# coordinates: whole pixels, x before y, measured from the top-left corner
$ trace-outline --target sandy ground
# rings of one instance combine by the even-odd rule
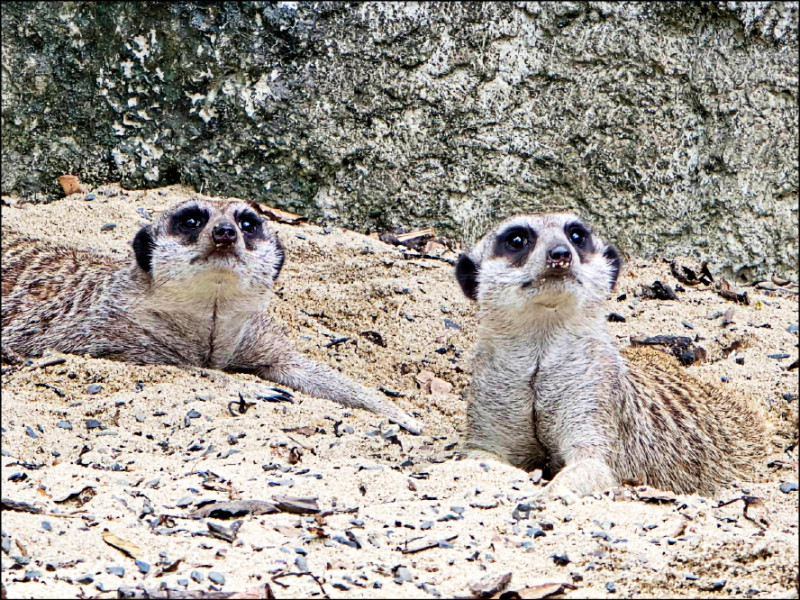
[[[628,319],[608,326],[623,348],[633,334],[699,335],[711,361],[686,368],[697,375],[749,395],[766,407],[773,432],[755,482],[738,482],[712,499],[686,495],[661,505],[637,499],[635,489],[608,491],[566,506],[555,500],[531,511],[515,511],[539,486],[524,472],[499,463],[459,459],[475,325],[474,306],[462,296],[446,261],[404,258],[400,249],[346,230],[274,224],[289,253],[271,309],[294,343],[310,356],[333,365],[366,384],[400,392],[396,402],[425,421],[426,435],[382,436],[388,424],[374,415],[296,393],[294,403],[258,403],[242,416],[231,416],[226,406],[258,384],[249,376],[159,366],[145,367],[73,356],[54,366],[31,365],[2,375],[2,582],[8,597],[115,597],[120,586],[263,593],[267,583],[277,597],[471,597],[470,585],[482,578],[511,573],[506,591],[551,583],[520,594],[528,598],[556,591],[568,597],[798,597],[798,493],[779,490],[781,482],[797,482],[797,371],[784,368],[797,358],[797,333],[786,330],[798,321],[797,297],[749,289],[751,306],[735,306],[734,323],[723,327],[721,314],[735,305],[710,291],[687,289],[677,301],[635,300],[633,291],[656,279],[676,285],[665,262],[630,259],[608,308]],[[127,258],[129,242],[144,221],[137,208],[157,211],[189,195],[180,186],[140,193],[111,186],[95,190],[94,201],[75,196],[46,206],[14,202],[2,208],[3,224],[36,236]],[[281,513],[226,520],[185,518],[206,500],[270,500],[277,495],[315,497],[326,516]],[[745,495],[761,497],[768,528],[744,517],[744,501],[718,505]],[[428,394],[415,381],[424,370],[454,385],[451,394]],[[135,545],[139,563],[104,541],[112,535]],[[431,538],[433,548],[404,554],[407,540]],[[7,509],[6,499],[32,504],[40,514]],[[721,349],[740,337],[750,341],[725,359]],[[209,525],[235,529],[227,540],[209,535]],[[379,332],[385,348],[360,333],[367,330]],[[332,338],[343,336],[347,341],[327,348]],[[102,427],[86,428],[92,418]],[[768,358],[785,352],[789,359]]]

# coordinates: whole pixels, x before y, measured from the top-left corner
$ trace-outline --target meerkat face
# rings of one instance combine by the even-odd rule
[[[242,202],[208,201],[200,199],[192,199],[173,207],[160,216],[158,220],[140,230],[132,243],[138,267],[150,274],[157,285],[176,284],[182,286],[191,286],[187,291],[197,290],[201,294],[205,283],[213,284],[228,283],[238,289],[271,288],[282,267],[285,257],[283,248],[277,237],[249,204]]]
[[[494,231],[485,236],[470,252],[461,256],[456,267],[456,276],[465,294],[483,307],[502,309],[554,309],[570,306],[583,306],[589,303],[602,302],[615,285],[621,266],[621,260],[615,248],[598,238],[577,216],[567,213],[516,216],[504,222]]]

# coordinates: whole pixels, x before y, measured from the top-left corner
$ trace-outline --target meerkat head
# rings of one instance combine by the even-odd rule
[[[283,265],[285,256],[283,248],[277,237],[267,226],[250,204],[238,201],[211,201],[195,198],[179,204],[166,211],[153,223],[142,228],[132,243],[138,267],[149,274],[157,285],[175,284],[182,286],[193,286],[200,293],[205,282],[235,284],[236,289],[271,288]]]
[[[517,216],[507,220],[486,236],[468,253],[461,255],[456,267],[456,276],[466,296],[476,301],[482,308],[518,310],[522,309],[539,310],[573,307],[578,308],[602,302],[615,285],[621,266],[621,259],[616,249],[596,236],[584,222],[575,215],[567,213],[554,213]]]

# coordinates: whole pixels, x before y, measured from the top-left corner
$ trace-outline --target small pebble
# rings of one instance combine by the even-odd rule
[[[203,573],[200,572],[196,570],[192,570],[190,577],[196,582],[199,583],[203,581],[204,577]]]
[[[307,240],[307,236],[301,233],[297,233],[295,237],[301,240]]]
[[[209,580],[221,586],[225,584],[225,579],[224,575],[218,572],[212,571],[208,573]]]
[[[98,384],[90,384],[87,388],[87,393],[91,395],[95,395],[101,392],[103,389],[102,385]]]
[[[192,409],[187,413],[187,417],[191,419],[196,419],[201,417],[201,413],[194,409]]]
[[[86,574],[77,579],[76,581],[81,584],[87,585],[93,582],[94,580],[94,576],[90,574]]]
[[[560,554],[552,554],[551,557],[557,566],[564,566],[570,563],[572,561],[568,557],[566,553]]]
[[[427,520],[429,521],[424,521],[420,526],[420,530],[426,530],[430,529],[433,525],[433,521]]]
[[[626,322],[626,318],[618,313],[613,313],[608,314],[607,319],[610,322]]]
[[[96,199],[96,197],[95,193],[89,193],[85,198],[86,201],[91,201]]]
[[[780,484],[779,489],[784,493],[789,493],[794,491],[798,491],[798,482],[784,482]]]
[[[692,330],[694,329],[692,324],[690,322],[686,321],[682,321],[682,325],[686,328]]]
[[[110,231],[115,229],[117,224],[113,222],[109,222],[101,226],[100,231]]]
[[[407,582],[411,582],[413,579],[413,577],[408,569],[404,566],[400,566],[395,572],[394,581],[400,584]]]
[[[776,353],[778,354],[774,354],[768,355],[769,358],[779,360],[786,359],[790,357],[790,355],[786,353]]]
[[[614,593],[616,592],[616,588],[614,583],[612,582],[606,582],[605,586],[606,590],[610,593]]]
[[[112,566],[106,568],[106,573],[118,576],[120,578],[124,576],[125,571],[124,567],[118,566]]]
[[[146,574],[150,571],[151,565],[148,563],[142,560],[137,560],[136,559],[135,564],[141,573]]]
[[[193,499],[190,497],[186,496],[181,498],[176,502],[176,506],[180,508],[184,508],[191,505],[193,503]]]
[[[49,532],[52,531],[52,525],[47,521],[43,521],[42,523],[42,527],[44,530]]]
[[[462,327],[454,321],[448,318],[443,319],[444,323],[444,324],[447,329],[460,330],[462,329]]]
[[[73,427],[69,421],[65,420],[61,420],[57,422],[57,427],[68,430],[72,430],[74,428]]]
[[[301,556],[297,556],[295,559],[295,564],[300,571],[308,571],[307,559],[305,557]]]
[[[28,426],[26,426],[26,431],[27,435],[33,439],[38,439],[38,435],[37,435],[32,427]]]
[[[787,327],[787,331],[790,333],[798,333],[798,325],[796,324],[794,324]]]
[[[102,427],[100,423],[97,419],[87,419],[86,422],[86,428],[89,429],[95,429],[100,428]]]

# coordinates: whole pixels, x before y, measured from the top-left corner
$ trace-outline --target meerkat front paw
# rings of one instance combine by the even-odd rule
[[[537,499],[543,500],[552,499],[560,499],[567,505],[572,504],[582,497],[613,486],[615,482],[615,477],[604,461],[597,459],[584,459],[568,465],[556,474],[552,481],[536,495]]]

